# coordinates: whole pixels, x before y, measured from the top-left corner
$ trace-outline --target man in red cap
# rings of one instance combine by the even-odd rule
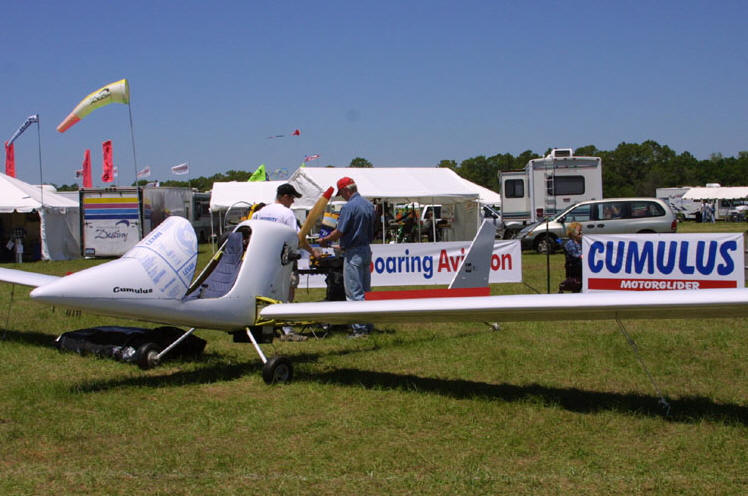
[[[371,250],[370,245],[374,236],[374,227],[376,218],[374,205],[359,194],[355,183],[351,177],[343,177],[337,181],[338,193],[347,203],[342,207],[336,228],[327,236],[319,240],[322,247],[340,239],[340,246],[344,253],[344,269],[343,274],[347,301],[363,301],[365,293],[371,290]],[[352,324],[353,331],[351,338],[367,336],[373,329],[372,324]]]

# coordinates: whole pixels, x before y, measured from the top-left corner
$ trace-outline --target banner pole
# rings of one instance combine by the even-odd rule
[[[134,183],[137,188],[137,183],[138,179],[137,175],[138,171],[136,156],[136,149],[134,135],[133,124],[133,120],[131,106],[130,102],[128,102],[129,120],[131,139],[132,146],[133,152],[134,174]]]
[[[44,206],[44,192],[43,183],[42,160],[41,144],[40,135],[40,124],[38,115],[37,113],[37,117],[36,121],[37,125],[38,145],[38,155],[40,174],[41,201],[42,207]]]

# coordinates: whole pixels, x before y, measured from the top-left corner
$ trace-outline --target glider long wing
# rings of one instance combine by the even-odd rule
[[[668,291],[649,292],[645,294],[630,292],[609,292],[577,294],[548,294],[450,298],[436,298],[350,302],[293,303],[269,305],[260,311],[260,318],[291,322],[312,321],[340,324],[359,322],[384,323],[452,321],[501,321],[607,320],[612,319],[666,319],[724,317],[748,317],[748,289],[715,289],[709,290]]]
[[[32,287],[37,287],[45,285],[60,279],[60,277],[45,274],[29,272],[14,269],[0,268],[0,281]]]

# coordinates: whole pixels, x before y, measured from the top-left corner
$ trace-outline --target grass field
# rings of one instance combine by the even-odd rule
[[[657,395],[615,322],[509,323],[496,332],[481,323],[396,325],[367,339],[351,341],[339,334],[303,343],[276,343],[265,350],[289,356],[296,366],[293,384],[267,387],[260,375],[260,362],[250,345],[232,343],[229,334],[200,330],[208,345],[201,360],[168,362],[146,373],[131,365],[56,351],[52,340],[63,331],[103,324],[139,325],[133,322],[88,315],[68,316],[63,310],[30,302],[27,288],[0,285],[0,471],[0,494],[352,494],[745,494],[748,490],[748,339],[745,319],[625,321],[626,329],[638,342],[640,355],[671,405],[671,416],[664,416]],[[522,259],[526,284],[494,285],[494,294],[545,291],[546,257],[525,252]],[[22,268],[60,275],[93,264],[89,261],[24,264]],[[684,223],[681,232],[744,230],[747,225],[719,223],[713,226]],[[551,256],[553,289],[561,279],[563,256]],[[298,290],[298,300],[322,300],[322,290]],[[11,290],[15,303],[8,313]]]

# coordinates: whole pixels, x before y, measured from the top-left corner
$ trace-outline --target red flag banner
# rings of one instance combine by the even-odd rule
[[[84,156],[84,160],[82,165],[83,183],[84,188],[92,188],[92,176],[90,154],[90,150],[86,149]]]
[[[113,162],[112,151],[112,140],[107,141],[103,142],[103,166],[101,180],[105,183],[113,182],[114,178]]]
[[[12,143],[9,145],[7,141],[5,144],[6,167],[5,171],[6,175],[16,178],[15,164],[14,153],[14,144]]]

